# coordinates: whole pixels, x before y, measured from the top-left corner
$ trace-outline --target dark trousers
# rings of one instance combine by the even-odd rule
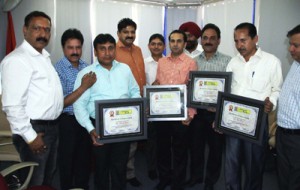
[[[191,123],[189,129],[188,127],[189,132],[190,154],[191,161],[190,164],[190,175],[192,180],[203,181],[207,184],[215,184],[219,178],[221,170],[222,162],[222,153],[224,141],[224,137],[220,134],[215,132],[212,127],[212,124],[215,119],[215,112],[210,112],[206,110],[197,110],[198,114],[194,118]],[[204,180],[205,160],[205,152],[206,142],[209,148],[209,152],[206,167],[206,174]]]
[[[95,183],[95,189],[98,190],[110,190],[108,189],[117,190],[126,189],[126,166],[128,159],[129,154],[130,142],[120,142],[122,143],[117,143],[105,144],[101,146],[93,146],[93,150],[95,157],[95,175],[94,179]]]
[[[47,148],[44,153],[38,154],[34,154],[29,147],[29,145],[25,142],[21,136],[17,135],[13,135],[13,142],[16,148],[20,155],[21,161],[28,161],[37,162],[39,165],[34,169],[32,177],[29,186],[43,185],[47,185],[51,186],[54,175],[56,169],[58,138],[57,124],[49,125],[38,125],[34,124],[32,126],[34,130],[38,133],[44,133],[43,140]]]
[[[60,182],[62,190],[67,190],[73,188],[77,188],[88,189],[89,179],[90,173],[91,151],[92,145],[90,136],[86,129],[81,126],[77,121],[74,115],[61,114],[60,118],[59,133],[59,139],[58,158],[59,156],[58,164],[60,172]]]
[[[166,181],[171,182],[172,187],[178,188],[182,187],[186,176],[187,154],[187,148],[188,126],[184,126],[180,121],[166,121],[164,122],[159,122],[157,125],[157,134],[158,142],[157,140],[158,165],[159,179],[161,183],[165,183]]]
[[[267,144],[267,126],[265,126],[263,144],[261,145],[256,144],[230,136],[226,136],[225,166],[225,176],[226,190],[262,190],[263,175],[266,155],[266,151],[268,147]],[[241,169],[243,163],[245,167],[245,175],[246,173],[244,188],[242,188],[241,183],[241,177],[242,173]]]
[[[287,133],[282,130],[278,126],[276,133],[276,137],[277,157],[277,165],[280,190],[299,190],[300,188],[300,134],[294,134]],[[299,129],[298,132],[299,133]]]
[[[157,133],[156,128],[157,122],[148,122],[148,138],[146,144],[146,156],[148,171],[156,171],[157,167]]]

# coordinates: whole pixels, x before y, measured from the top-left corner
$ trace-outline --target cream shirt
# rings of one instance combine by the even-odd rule
[[[11,127],[12,133],[20,135],[27,143],[32,141],[38,136],[30,123],[30,119],[45,120],[54,120],[61,114],[63,107],[63,100],[64,100],[62,88],[58,75],[53,66],[50,59],[49,54],[46,50],[42,50],[42,54],[36,51],[25,39],[22,44],[10,54],[5,57],[1,64],[2,86],[2,100],[3,110],[6,114]]]
[[[229,72],[233,72],[232,78],[231,93],[234,94],[263,101],[264,101],[266,97],[269,97],[274,106],[273,107],[273,111],[276,107],[283,80],[281,65],[280,60],[273,55],[263,51],[259,47],[255,54],[246,62],[244,58],[239,54],[231,59],[226,69]]]

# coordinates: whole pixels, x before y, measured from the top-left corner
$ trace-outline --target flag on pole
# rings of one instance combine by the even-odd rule
[[[10,11],[7,12],[8,20],[7,34],[6,45],[6,55],[8,54],[15,49],[16,45],[16,41],[14,29],[13,23],[12,16]]]

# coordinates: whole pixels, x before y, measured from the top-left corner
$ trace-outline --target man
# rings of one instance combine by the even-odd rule
[[[289,72],[283,84],[281,93],[280,93],[278,105],[278,114],[277,121],[278,127],[276,133],[277,161],[279,181],[279,186],[281,190],[295,190],[300,189],[300,120],[300,110],[299,106],[300,96],[300,90],[299,86],[300,82],[300,74],[299,70],[300,58],[300,25],[298,25],[288,32],[287,36],[289,39],[289,51],[294,60]]]
[[[232,78],[231,93],[242,96],[259,100],[265,102],[264,111],[268,113],[275,109],[282,83],[282,73],[280,60],[273,55],[263,51],[258,47],[256,46],[258,39],[256,27],[250,23],[240,23],[234,30],[234,38],[236,49],[238,50],[239,54],[230,61],[227,67],[226,71],[233,72]],[[264,125],[263,141],[262,145],[256,144],[230,136],[226,136],[225,169],[225,174],[226,190],[241,190],[241,173],[242,159],[244,163],[246,176],[243,189],[252,190],[257,190],[262,189],[263,170],[265,161],[265,152],[268,147],[267,138],[267,120],[265,127]]]
[[[141,95],[143,94],[143,87],[146,83],[145,71],[143,57],[141,49],[137,46],[133,44],[135,40],[137,26],[135,22],[129,18],[124,18],[118,22],[118,30],[117,34],[119,39],[117,43],[116,50],[116,60],[123,63],[127,64],[130,68],[138,84],[140,89]],[[129,158],[127,166],[127,179],[129,183],[133,186],[137,187],[142,185],[136,177],[135,174],[134,162],[134,158],[137,147],[137,142],[132,142],[130,148]]]
[[[125,64],[119,62],[115,60],[116,44],[115,39],[109,34],[99,34],[95,39],[93,43],[94,49],[94,53],[97,59],[93,64],[80,71],[75,82],[74,89],[77,89],[80,85],[83,76],[87,73],[93,72],[97,75],[97,80],[95,84],[84,92],[78,100],[74,104],[74,113],[79,123],[90,133],[93,144],[93,151],[96,158],[95,161],[95,185],[96,189],[126,189],[126,164],[128,160],[130,142],[124,142],[101,145],[97,142],[97,138],[100,138],[95,129],[95,106],[94,104],[95,100],[131,98],[140,98],[140,93],[139,88],[129,67]]]
[[[58,162],[60,171],[60,177],[61,189],[66,189],[77,188],[88,189],[90,171],[91,151],[91,141],[88,133],[77,121],[74,115],[73,108],[73,103],[89,88],[95,83],[96,79],[95,73],[85,75],[82,79],[81,84],[78,89],[73,92],[74,85],[78,72],[89,65],[81,60],[82,50],[84,39],[80,31],[76,29],[68,29],[63,34],[61,38],[61,44],[63,49],[64,57],[56,63],[55,68],[59,75],[63,89],[64,99],[64,110],[60,117],[59,138],[59,149],[58,147],[59,158]]]
[[[187,132],[188,127],[187,127],[195,114],[195,110],[190,109],[188,114],[189,116],[187,120],[182,122],[180,121],[165,121],[157,123],[157,142],[159,146],[157,147],[158,161],[159,182],[156,188],[159,189],[164,189],[170,184],[172,190],[179,189],[183,189],[183,182],[186,175],[187,153]],[[169,45],[171,52],[168,56],[159,59],[158,64],[156,80],[153,84],[158,85],[173,85],[186,84],[188,83],[189,73],[191,71],[197,70],[197,66],[194,60],[188,56],[183,52],[187,41],[187,38],[184,32],[179,30],[173,30],[169,36]],[[173,171],[172,168],[172,163],[173,165]]]
[[[198,183],[202,183],[204,179],[205,184],[204,189],[213,189],[213,185],[218,181],[220,175],[222,162],[223,136],[213,130],[211,126],[215,119],[215,112],[209,109],[198,109],[197,114],[192,121],[189,128],[191,157],[190,168],[190,179],[187,183],[187,186],[192,187]],[[204,51],[200,55],[195,58],[198,66],[198,70],[205,71],[211,71],[224,72],[231,58],[230,56],[223,54],[218,51],[218,47],[220,43],[221,39],[221,34],[220,30],[216,25],[212,24],[206,24],[202,30],[201,43],[202,47]],[[204,178],[205,150],[206,143],[208,144],[209,152],[206,167],[206,174]]]
[[[3,93],[2,98],[3,110],[6,114],[13,134],[13,142],[20,155],[22,161],[32,161],[40,164],[34,170],[30,185],[51,185],[56,166],[58,139],[57,129],[58,125],[57,119],[63,108],[63,93],[59,78],[51,62],[49,53],[44,49],[48,44],[51,34],[51,18],[43,12],[33,11],[26,16],[23,28],[24,40],[20,46],[4,58],[1,65],[2,83]]]
[[[160,34],[155,34],[151,35],[149,39],[148,47],[151,53],[151,56],[147,57],[148,58],[144,59],[145,65],[146,81],[147,85],[151,85],[155,81],[157,69],[158,60],[163,57],[163,52],[165,49],[165,41],[164,37]],[[157,178],[157,153],[156,155],[157,147],[157,143],[156,122],[148,122],[148,138],[146,146],[146,154],[148,170],[148,177],[153,180]]]
[[[198,45],[198,39],[200,38],[201,34],[201,30],[199,26],[196,23],[192,22],[185,22],[187,23],[183,23],[178,29],[184,31],[187,36],[187,43],[184,52],[189,56],[192,58],[194,58],[198,56],[203,51],[201,47],[201,46]]]

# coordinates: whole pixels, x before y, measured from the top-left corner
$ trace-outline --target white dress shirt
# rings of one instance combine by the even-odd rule
[[[152,84],[155,80],[156,79],[157,67],[158,63],[154,60],[152,56],[150,56],[145,59],[144,58],[145,67],[146,81],[146,85],[152,85]]]
[[[263,101],[268,96],[273,105],[273,110],[276,108],[277,102],[281,88],[283,79],[282,73],[281,64],[280,60],[273,55],[263,51],[259,47],[255,54],[246,62],[244,58],[239,54],[231,59],[226,69],[229,72],[233,72],[232,78],[231,93],[234,94]]]
[[[194,59],[196,57],[200,55],[203,51],[203,49],[200,43],[198,43],[197,47],[194,51],[190,52],[188,50],[184,49],[185,54]]]
[[[42,54],[36,51],[25,39],[22,44],[10,54],[5,57],[1,64],[2,86],[2,100],[3,110],[6,114],[11,127],[12,133],[20,135],[27,143],[32,141],[38,136],[30,123],[30,119],[39,120],[54,120],[60,115],[63,108],[63,93],[61,84],[58,75],[51,62],[49,53],[43,49]]]

